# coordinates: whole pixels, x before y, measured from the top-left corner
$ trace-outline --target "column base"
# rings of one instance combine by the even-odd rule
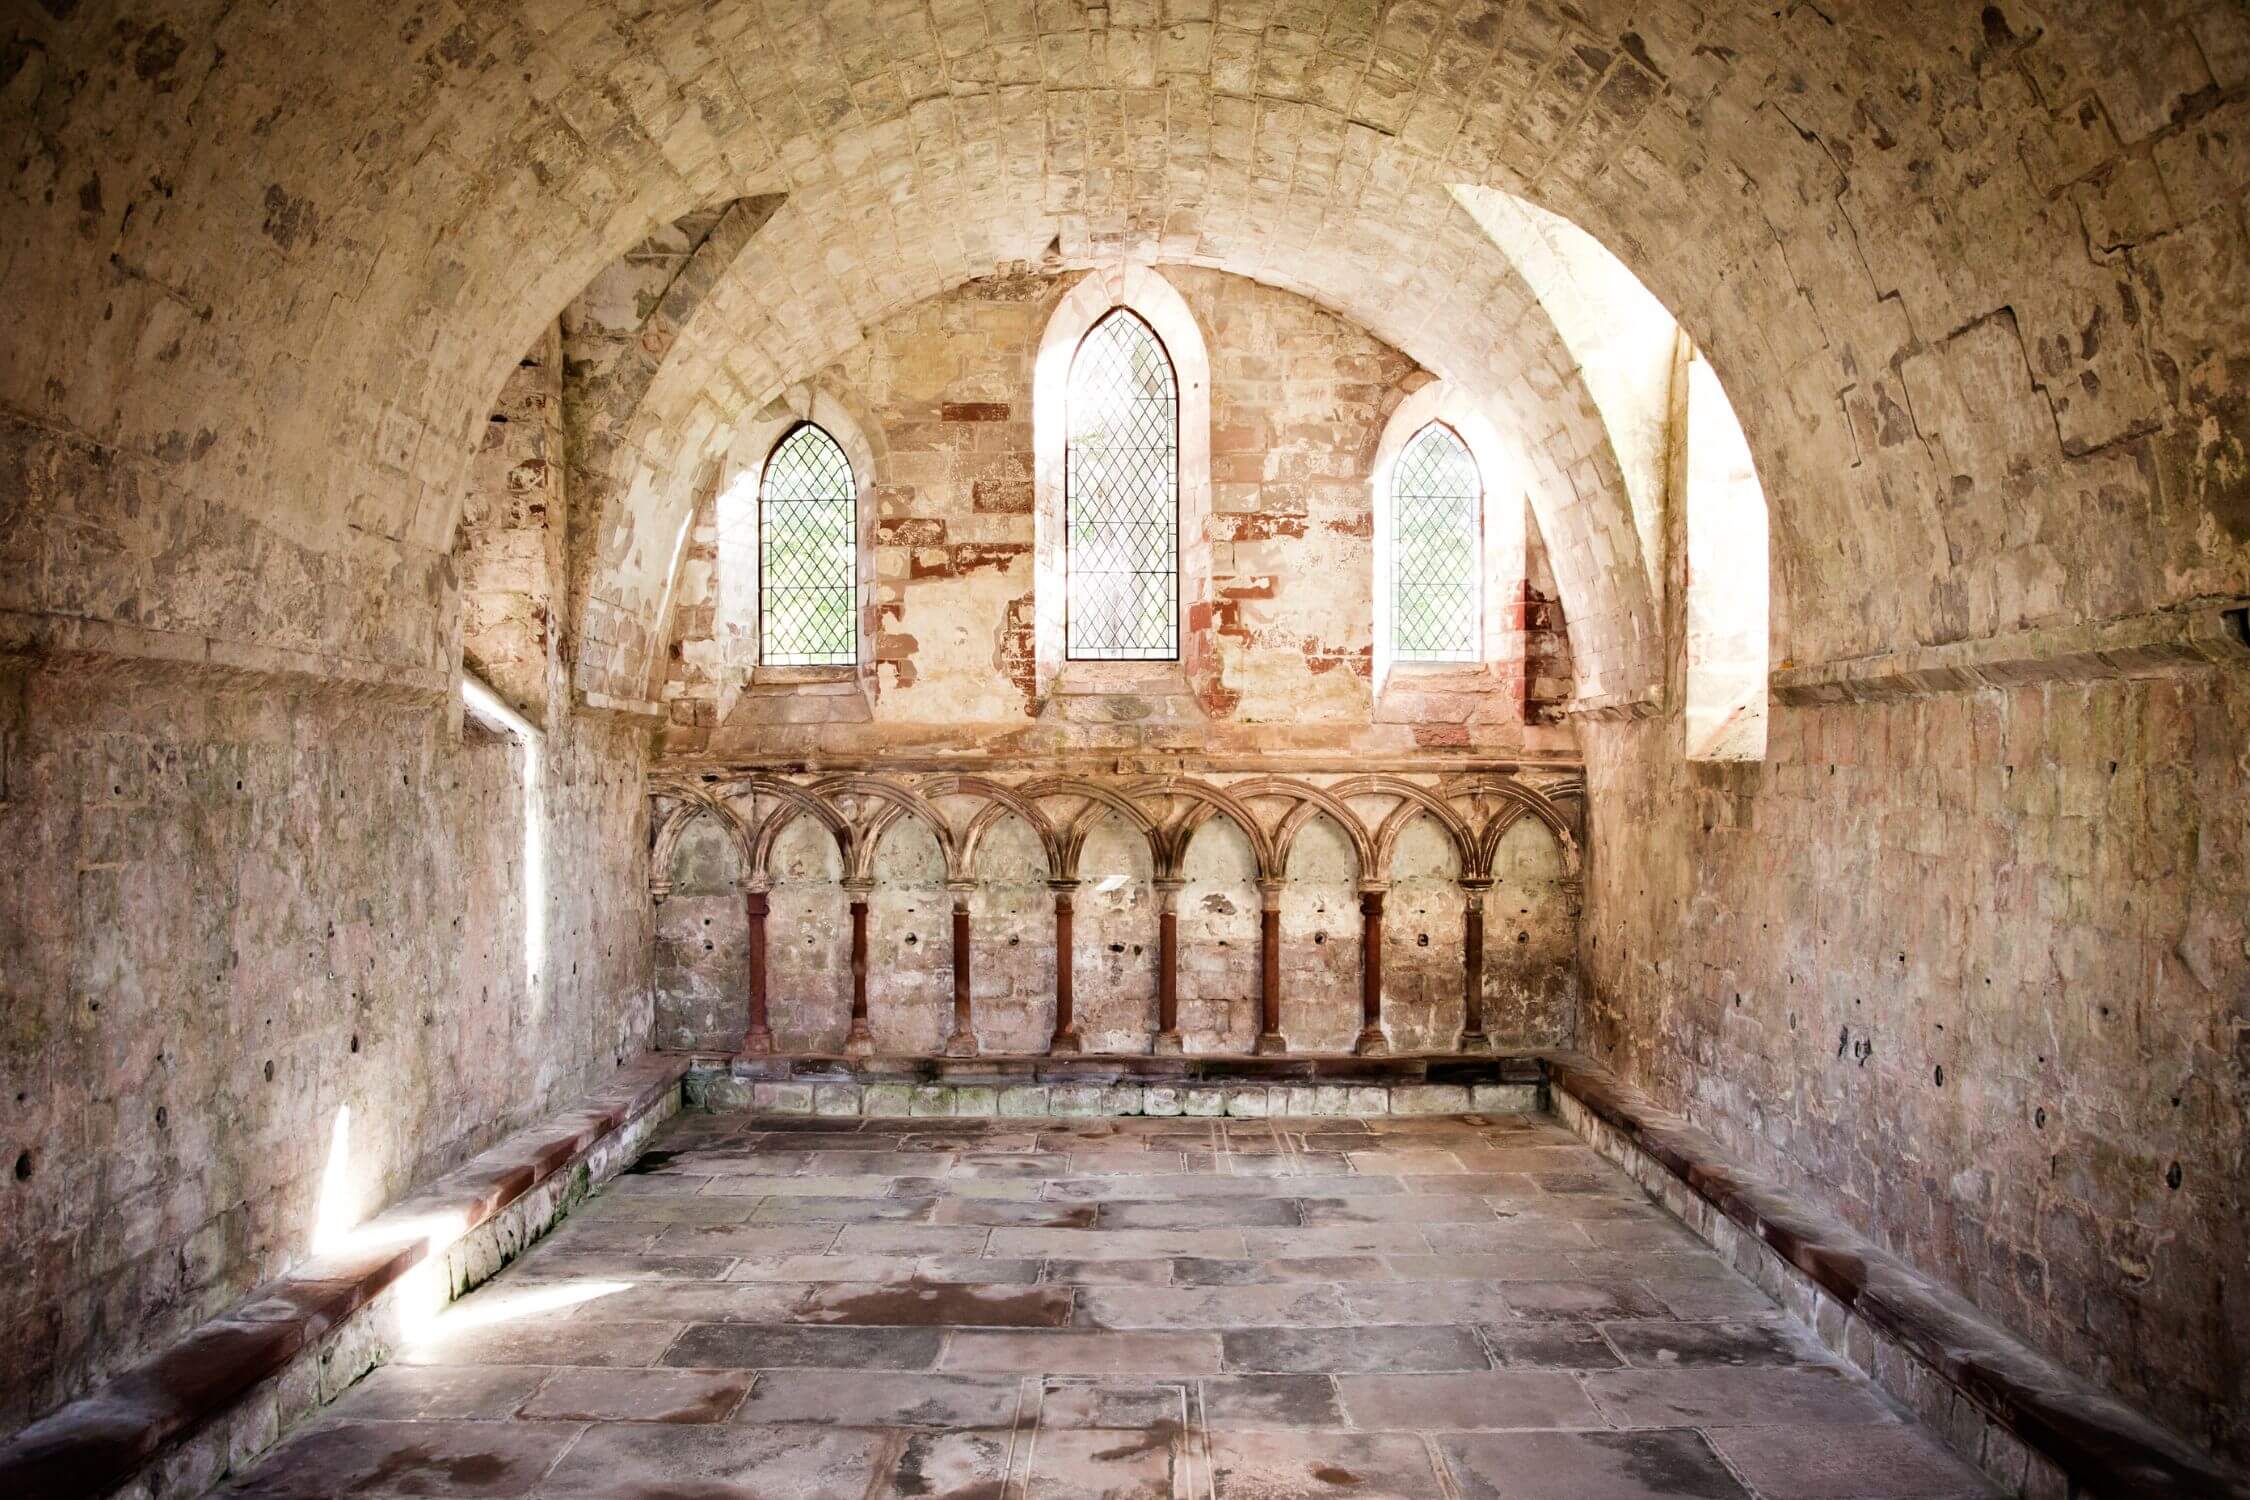
[[[1392,1050],[1388,1039],[1379,1026],[1370,1026],[1363,1029],[1355,1042],[1354,1051],[1357,1056],[1389,1056]]]
[[[979,1047],[973,1032],[964,1030],[950,1037],[943,1048],[942,1055],[951,1058],[972,1058],[979,1055]]]
[[[738,1053],[741,1056],[771,1056],[775,1050],[772,1035],[769,1029],[760,1027],[746,1033]]]
[[[843,1051],[845,1056],[858,1058],[871,1057],[875,1054],[875,1044],[866,1021],[855,1021],[844,1045]]]
[[[1267,1056],[1286,1054],[1288,1050],[1286,1038],[1278,1031],[1260,1033],[1254,1045],[1254,1055]]]
[[[1055,1035],[1050,1044],[1049,1053],[1057,1055],[1079,1055],[1083,1053],[1083,1043],[1074,1028]]]
[[[1468,1054],[1488,1054],[1493,1051],[1493,1045],[1489,1035],[1480,1030],[1461,1034],[1457,1044],[1457,1051]]]
[[[1178,1030],[1160,1032],[1155,1036],[1152,1046],[1152,1054],[1159,1056],[1184,1056],[1184,1039]]]

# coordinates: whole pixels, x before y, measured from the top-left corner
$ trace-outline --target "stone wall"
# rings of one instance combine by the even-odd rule
[[[2250,1310],[2239,1269],[2250,1262],[2244,1192],[2250,1088],[2250,693],[2239,670],[2150,679],[2060,682],[1879,703],[1774,708],[1765,764],[1682,766],[1678,719],[1583,725],[1592,807],[1584,936],[1588,1045],[1746,1157],[1838,1210],[1860,1229],[2058,1357],[2221,1453],[2250,1452]]]
[[[1057,893],[1072,901],[1071,973],[1077,1035],[1088,1053],[1148,1053],[1157,1030],[1162,912],[1169,901],[1177,931],[1177,1014],[1185,1052],[1249,1053],[1262,1031],[1264,910],[1278,913],[1279,1023],[1291,1052],[1350,1052],[1362,1028],[1363,899],[1383,901],[1382,1009],[1391,1048],[1403,1052],[1453,1051],[1467,1022],[1467,902],[1485,911],[1479,994],[1484,1033],[1501,1051],[1568,1044],[1576,1036],[1577,780],[1570,773],[1265,776],[1238,772],[1176,777],[1056,776],[1037,768],[980,775],[699,776],[660,783],[655,841],[657,1042],[676,1049],[734,1052],[745,1039],[752,931],[746,896],[763,891],[768,1010],[775,1051],[834,1054],[845,1049],[853,1003],[849,939],[853,891],[864,897],[868,940],[867,1015],[877,1053],[932,1056],[952,1037],[955,902],[969,913],[971,1025],[981,1053],[1044,1054],[1056,1032]]]
[[[14,1169],[0,1187],[7,1228],[0,1248],[0,1427],[11,1428],[117,1369],[309,1252],[318,1221],[349,1223],[587,1087],[647,1043],[647,919],[642,902],[615,898],[646,881],[641,734],[583,723],[547,740],[542,848],[550,871],[541,972],[527,976],[521,750],[512,742],[450,727],[446,710],[355,687],[179,676],[81,660],[38,666],[20,657],[0,662],[0,1028],[0,1157]]]
[[[1568,754],[1569,742],[1550,711],[1571,671],[1568,644],[1546,558],[1515,475],[1487,474],[1489,507],[1509,507],[1531,540],[1524,575],[1493,580],[1507,651],[1484,666],[1440,672],[1401,668],[1378,698],[1373,680],[1373,462],[1385,419],[1405,394],[1433,378],[1397,350],[1301,297],[1218,271],[1166,266],[1162,274],[1186,299],[1210,352],[1212,517],[1207,538],[1183,532],[1183,550],[1207,550],[1215,600],[1210,619],[1188,618],[1190,673],[1153,668],[1133,691],[1090,691],[1066,669],[1056,690],[1042,696],[1034,674],[1033,364],[1044,329],[1078,276],[1026,271],[983,278],[884,320],[863,343],[807,382],[851,416],[874,454],[876,520],[874,670],[865,682],[809,693],[797,674],[758,674],[731,644],[748,626],[720,622],[725,567],[755,570],[755,494],[761,454],[747,455],[738,491],[706,501],[695,518],[673,606],[666,751],[723,758],[765,754],[861,755],[974,742],[993,753],[1050,753],[1093,746],[1295,750],[1523,749]],[[721,522],[731,515],[744,543],[721,547]]]

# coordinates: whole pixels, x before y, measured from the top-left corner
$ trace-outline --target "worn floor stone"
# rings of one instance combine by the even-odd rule
[[[1584,1248],[1597,1224],[1663,1230],[1665,1215],[1553,1122],[1418,1118],[1360,1131],[1348,1161],[1236,1177],[1242,1159],[1285,1161],[1304,1127],[1286,1120],[1187,1126],[1170,1119],[1102,1121],[1100,1131],[971,1124],[929,1137],[912,1116],[804,1131],[749,1117],[685,1117],[636,1170],[580,1207],[568,1229],[609,1232],[603,1250],[542,1248],[445,1312],[425,1335],[234,1484],[234,1497],[694,1497],[1255,1500],[1316,1496],[1539,1500],[1966,1500],[1990,1489],[1704,1249]],[[683,1257],[670,1236],[726,1228],[677,1215],[692,1204],[797,1214],[777,1238]],[[1501,1143],[1552,1159],[1540,1174],[1448,1174],[1456,1192],[1406,1192],[1434,1159],[1473,1160]],[[1030,1164],[1008,1215],[974,1192],[1006,1155]],[[1583,1248],[1472,1247],[1460,1231],[1488,1227],[1503,1239],[1526,1224]],[[1333,1255],[1287,1238],[1373,1230],[1381,1247]],[[1375,1204],[1381,1216],[1317,1228],[1314,1213]],[[1271,1258],[1244,1252],[1250,1232],[1280,1236]],[[867,1209],[902,1204],[930,1222],[899,1222]]]

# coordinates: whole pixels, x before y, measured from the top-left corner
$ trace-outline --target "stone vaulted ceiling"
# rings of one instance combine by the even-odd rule
[[[2250,33],[2232,5],[2111,6],[1545,4],[1027,3],[222,5],[52,5],[9,22],[0,75],[12,170],[0,255],[36,330],[0,344],[0,391],[20,480],[0,506],[6,606],[407,668],[444,660],[444,569],[466,460],[506,369],[591,276],[662,222],[735,196],[787,195],[682,329],[630,425],[596,545],[619,603],[645,603],[682,505],[683,477],[731,418],[831,359],[885,313],[1012,260],[1141,258],[1214,264],[1308,294],[1483,394],[1529,456],[1588,695],[1636,692],[1655,672],[1653,613],[1630,511],[1596,411],[1519,274],[1455,201],[1455,184],[1503,187],[1573,219],[1619,253],[1709,353],[1740,409],[1774,513],[1776,658],[1822,661],[2240,593],[2250,521],[2241,366],[2243,111]]]

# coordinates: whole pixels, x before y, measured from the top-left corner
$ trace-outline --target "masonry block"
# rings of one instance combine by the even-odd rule
[[[815,1084],[814,1089],[814,1112],[817,1116],[846,1118],[859,1116],[862,1110],[863,1090],[859,1084]]]
[[[1397,1115],[1441,1115],[1466,1113],[1470,1106],[1469,1090],[1461,1085],[1397,1085],[1389,1091],[1389,1113]]]
[[[865,1087],[863,1093],[863,1111],[869,1118],[900,1118],[910,1116],[913,1112],[915,1091],[913,1086],[904,1084],[872,1084]]]
[[[1004,1088],[999,1091],[997,1103],[999,1116],[1010,1118],[1031,1118],[1044,1117],[1050,1114],[1050,1089],[1039,1085],[1019,1085]]]
[[[812,1085],[796,1083],[759,1082],[753,1084],[751,1090],[751,1109],[755,1113],[789,1116],[811,1115],[813,1108]]]

